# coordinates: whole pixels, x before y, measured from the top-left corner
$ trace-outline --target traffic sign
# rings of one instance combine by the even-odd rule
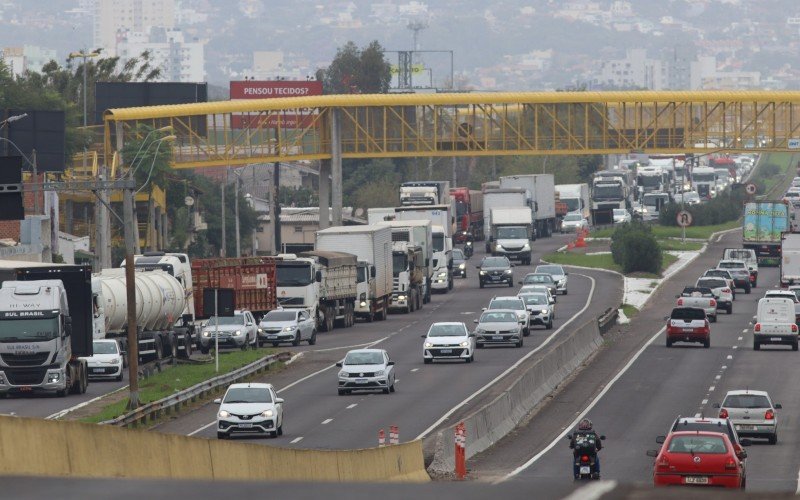
[[[686,227],[692,225],[692,217],[691,213],[685,210],[681,210],[683,211],[678,212],[676,219],[677,223],[680,227]]]
[[[751,195],[755,194],[757,190],[757,186],[753,183],[748,183],[745,189],[748,194]]]
[[[788,148],[791,149],[800,149],[800,139],[793,138],[795,139],[788,139]]]

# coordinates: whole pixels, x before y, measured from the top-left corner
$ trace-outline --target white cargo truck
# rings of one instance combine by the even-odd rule
[[[527,205],[532,209],[534,222],[534,232],[537,237],[550,237],[555,230],[557,225],[555,207],[555,191],[554,174],[529,174],[500,177],[500,188],[521,188],[527,191]]]
[[[400,204],[404,206],[443,205],[451,205],[450,186],[449,181],[412,181],[410,182],[404,182],[400,187]]]
[[[369,225],[375,225],[384,222],[388,221],[395,220],[395,207],[383,207],[379,208],[369,208],[367,211],[367,220]]]
[[[357,290],[358,296],[355,306],[355,316],[371,322],[375,319],[385,320],[392,295],[392,229],[384,225],[369,225],[365,226],[348,226],[332,227],[316,232],[316,251],[334,251],[354,254],[357,258]]]
[[[585,182],[580,184],[568,184],[556,185],[555,189],[559,194],[560,201],[566,203],[568,212],[574,213],[578,213],[584,218],[590,220],[590,202],[589,185]]]
[[[520,208],[496,208],[491,210],[490,218],[491,224],[489,242],[492,256],[504,256],[511,260],[518,260],[524,265],[529,265],[531,261],[531,248],[530,241],[533,223],[531,211],[526,207]]]
[[[800,234],[788,233],[782,234],[781,247],[780,283],[782,287],[800,284]]]
[[[491,226],[490,215],[492,209],[501,208],[519,208],[526,207],[530,208],[527,202],[528,198],[526,190],[522,188],[499,188],[495,189],[487,189],[484,193],[484,227],[488,234]],[[486,246],[486,252],[491,253],[490,244],[487,237]],[[534,240],[536,235],[533,235]]]
[[[431,266],[433,277],[431,284],[431,289],[446,292],[453,289],[452,260],[452,242],[454,231],[455,217],[449,205],[433,205],[435,206],[396,207],[396,220],[400,221],[407,220],[430,220],[432,224],[432,244],[433,250]]]
[[[424,278],[422,285],[423,304],[430,302],[431,290],[431,284],[433,276],[432,262],[433,258],[432,225],[430,220],[405,220],[401,221],[387,221],[380,223],[389,227],[392,232],[393,250],[407,255],[407,251],[399,244],[403,243],[407,247],[419,247],[421,255],[419,262],[415,262],[415,267],[421,271]],[[396,270],[407,266],[401,263],[394,267],[393,286],[393,294],[399,295],[410,288],[409,275],[400,273]]]

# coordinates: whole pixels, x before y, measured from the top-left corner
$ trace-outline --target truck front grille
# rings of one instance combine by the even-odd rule
[[[27,369],[23,369],[9,370],[5,371],[5,375],[11,385],[19,386],[20,385],[38,385],[42,383],[47,372],[46,368],[31,368]]]
[[[9,353],[0,354],[0,357],[5,365],[10,367],[29,366],[37,366],[45,364],[49,356],[49,352],[37,352],[39,353],[21,355]]]

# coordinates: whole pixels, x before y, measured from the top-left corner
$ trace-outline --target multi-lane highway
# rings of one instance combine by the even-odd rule
[[[747,488],[752,491],[776,490],[793,492],[797,489],[800,451],[795,444],[800,428],[800,396],[791,382],[800,376],[800,358],[787,347],[768,348],[758,352],[752,350],[751,322],[758,300],[766,289],[777,285],[778,273],[775,268],[761,268],[758,287],[749,296],[738,292],[732,315],[720,314],[718,323],[713,324],[711,349],[689,344],[666,348],[662,324],[682,286],[693,282],[706,269],[715,265],[724,247],[737,245],[742,235],[736,232],[726,236],[664,286],[632,322],[628,329],[564,390],[524,427],[472,462],[473,469],[484,478],[530,484],[550,498],[562,496],[577,486],[571,478],[571,453],[563,436],[584,414],[593,420],[596,430],[608,437],[600,454],[603,478],[621,482],[652,484],[652,459],[644,455],[648,449],[658,449],[654,437],[665,434],[676,416],[717,415],[712,403],[720,402],[728,389],[765,389],[784,407],[779,412],[779,442],[774,447],[758,440],[749,448]]]
[[[357,325],[353,328],[320,335],[317,346],[296,349],[305,353],[289,370],[263,379],[274,384],[285,401],[284,435],[277,439],[255,441],[270,444],[315,448],[354,448],[376,446],[378,429],[398,425],[402,440],[408,440],[433,429],[441,417],[503,373],[513,364],[530,353],[550,335],[559,335],[559,328],[582,310],[585,317],[597,316],[602,311],[619,303],[619,277],[599,272],[575,272],[570,275],[569,295],[558,297],[557,316],[553,330],[535,329],[522,348],[496,347],[477,350],[474,363],[441,362],[423,365],[421,336],[434,321],[465,321],[472,330],[472,323],[493,296],[515,294],[518,286],[479,289],[476,268],[482,255],[477,253],[468,261],[469,273],[467,280],[458,280],[454,291],[446,295],[435,295],[432,302],[421,311],[410,315],[391,315],[388,321]],[[335,362],[342,358],[347,349],[367,344],[387,350],[396,364],[397,392],[393,394],[355,394],[348,396],[337,396]],[[210,404],[160,426],[160,431],[214,438],[217,406]],[[537,241],[539,256],[568,242],[566,235]],[[532,269],[528,266],[516,266],[514,270],[516,281]],[[461,412],[472,411],[480,398],[460,408]]]

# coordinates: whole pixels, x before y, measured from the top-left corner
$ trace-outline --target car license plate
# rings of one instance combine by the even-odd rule
[[[737,431],[754,431],[756,430],[756,426],[754,425],[737,425],[736,428]]]
[[[239,428],[248,429],[253,427],[253,424],[251,423],[242,423],[238,424],[238,426]]]
[[[693,332],[693,328],[683,328],[683,332],[686,333],[691,333]]]
[[[355,383],[358,384],[365,384],[369,381],[367,379],[361,378],[360,379],[356,379]]]
[[[452,350],[450,349],[440,349],[440,353],[443,354],[451,354],[452,352]]]
[[[104,371],[104,369],[100,368],[94,368],[93,370],[92,368],[92,373],[103,373]]]
[[[30,386],[22,386],[17,389],[21,392],[32,392],[32,387]]]
[[[772,336],[771,341],[780,341],[783,339],[779,337],[773,337]]]
[[[685,477],[685,483],[688,484],[708,484],[709,480],[709,478],[708,477],[700,476],[687,476],[689,477]]]
[[[498,276],[493,276],[489,278],[493,281],[499,281],[500,279],[500,277]]]
[[[503,340],[503,337],[501,336],[493,336],[492,339],[495,340]]]
[[[267,339],[277,339],[277,335],[269,335],[268,334]]]
[[[589,466],[581,466],[580,469],[580,474],[590,474],[591,472],[591,467]]]

